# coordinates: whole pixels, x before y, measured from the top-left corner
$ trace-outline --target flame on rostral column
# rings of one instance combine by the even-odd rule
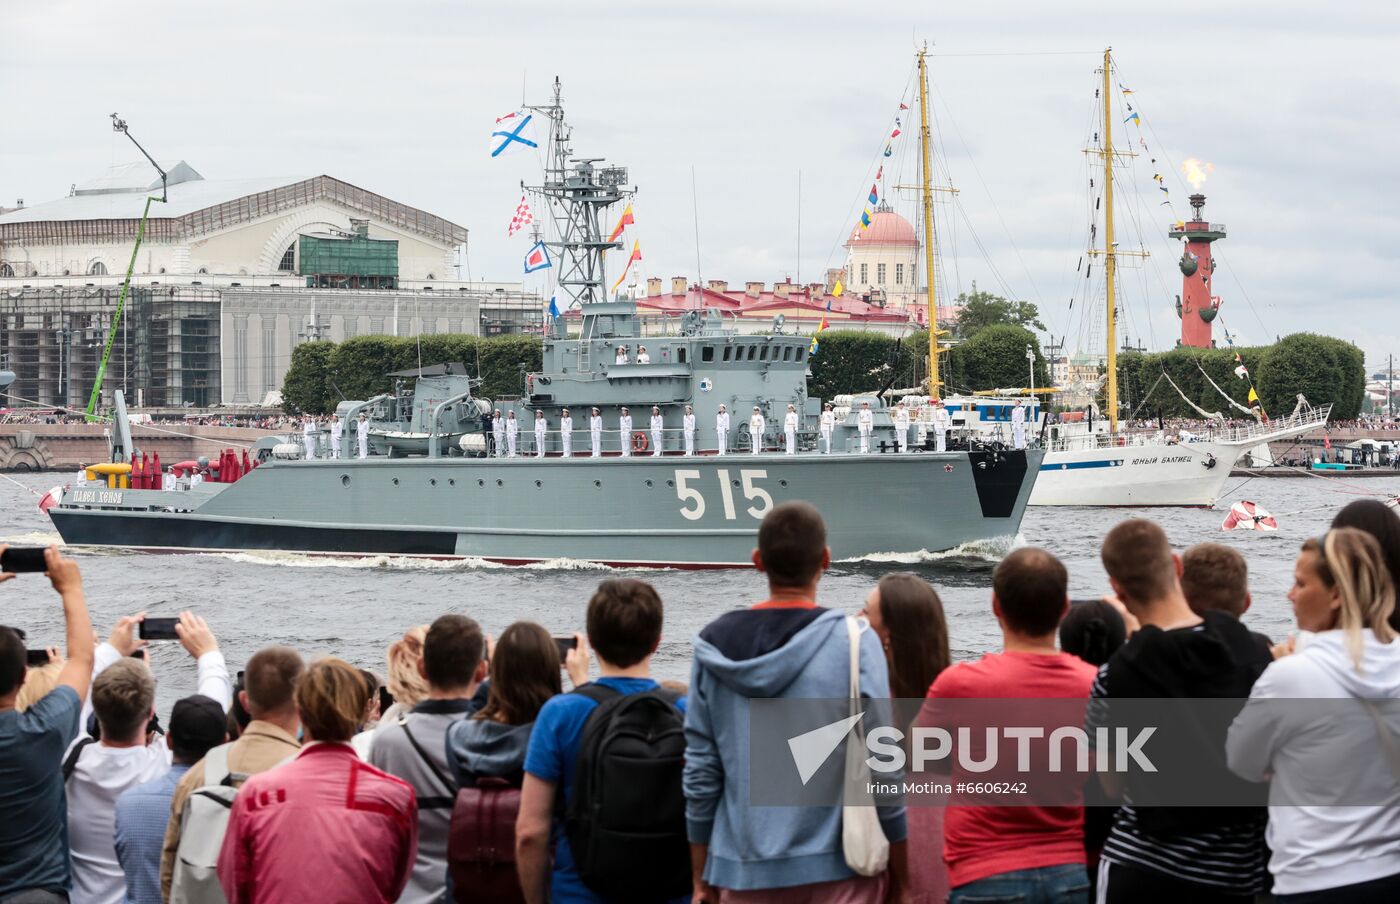
[[[1214,163],[1204,162],[1192,157],[1183,161],[1180,168],[1184,177],[1191,185],[1193,189],[1199,190],[1206,180],[1209,174],[1215,170]]]

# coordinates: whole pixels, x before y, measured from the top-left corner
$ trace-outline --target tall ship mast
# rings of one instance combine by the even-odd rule
[[[763,516],[782,501],[805,500],[823,512],[834,558],[856,559],[877,554],[944,550],[1017,534],[1042,454],[979,444],[947,453],[900,442],[882,394],[857,396],[823,435],[821,400],[807,394],[812,340],[785,328],[781,316],[760,334],[743,333],[717,309],[683,311],[654,329],[639,319],[633,299],[605,297],[605,252],[622,246],[604,238],[600,228],[608,207],[630,196],[627,170],[594,157],[575,157],[557,79],[550,104],[529,108],[551,121],[543,179],[530,190],[547,201],[555,233],[547,243],[557,254],[558,313],[544,331],[540,369],[523,374],[518,394],[479,399],[480,381],[463,362],[441,362],[397,373],[394,391],[363,400],[341,400],[333,416],[339,430],[309,419],[295,435],[266,436],[241,460],[230,450],[216,462],[182,463],[181,474],[166,488],[160,466],[133,448],[123,398],[117,392],[113,460],[45,498],[45,508],[67,543],[158,550],[268,549],[335,555],[411,555],[521,563],[565,558],[624,566],[745,567]]]
[[[1117,250],[1114,233],[1114,197],[1112,120],[1111,87],[1111,47],[1104,51],[1102,75],[1104,139],[1100,152],[1103,164],[1105,235],[1103,254],[1105,270],[1106,324],[1106,405],[1108,412],[1110,431],[1116,433],[1118,429],[1117,343],[1116,322],[1117,313],[1116,282]]]
[[[927,303],[927,320],[929,327],[929,396],[935,400],[941,397],[941,382],[939,374],[937,309],[935,277],[935,236],[933,210],[933,182],[931,136],[928,113],[928,87],[926,53],[926,47],[918,52],[919,99],[921,122],[920,138],[921,152],[921,196],[924,230]]]

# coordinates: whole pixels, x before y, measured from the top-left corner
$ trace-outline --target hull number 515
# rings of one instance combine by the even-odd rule
[[[700,520],[706,512],[706,499],[700,487],[701,473],[698,469],[676,469],[675,474],[675,485],[678,498],[683,504],[679,512],[686,518],[693,521]],[[767,477],[766,469],[744,469],[739,471],[740,479],[738,483],[745,499],[752,504],[745,508],[745,512],[754,519],[761,519],[774,505],[772,496],[756,482]],[[737,520],[734,486],[728,469],[717,469],[715,474],[726,521]]]

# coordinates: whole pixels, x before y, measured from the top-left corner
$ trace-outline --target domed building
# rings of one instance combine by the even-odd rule
[[[899,309],[925,306],[926,300],[920,292],[918,267],[920,244],[914,226],[882,200],[873,214],[871,225],[863,230],[858,223],[852,231],[845,246],[847,250],[845,290],[847,294],[855,295],[875,303]]]

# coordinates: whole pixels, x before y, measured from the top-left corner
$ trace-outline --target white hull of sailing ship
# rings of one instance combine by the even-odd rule
[[[1202,442],[1167,444],[1157,442],[1141,444],[1047,452],[1028,504],[1048,506],[1214,506],[1236,461],[1255,442],[1241,443]]]
[[[1287,418],[1242,428],[1224,429],[1193,441],[1167,442],[1157,437],[1134,434],[1084,434],[1050,441],[1028,504],[1046,506],[1214,506],[1236,462],[1250,449],[1324,428],[1331,404],[1315,408],[1301,403]]]

